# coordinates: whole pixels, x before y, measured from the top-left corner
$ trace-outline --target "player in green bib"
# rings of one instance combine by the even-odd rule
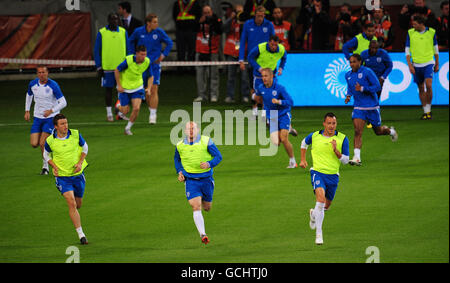
[[[194,222],[199,233],[202,243],[209,244],[209,239],[205,231],[204,219],[202,213],[202,209],[207,212],[211,210],[214,189],[213,168],[221,162],[222,156],[210,137],[200,135],[196,122],[188,122],[185,127],[185,133],[186,137],[181,141],[177,143],[174,158],[175,168],[180,182],[184,182],[185,186],[185,193],[188,201],[193,210],[193,214]]]
[[[70,217],[79,237],[81,244],[89,244],[82,229],[80,215],[78,211],[81,207],[85,188],[85,181],[84,170],[88,165],[85,159],[88,151],[88,146],[78,130],[68,128],[68,123],[66,117],[62,114],[57,114],[53,119],[53,123],[55,129],[51,135],[46,139],[43,157],[53,169],[53,174],[56,180],[56,186],[68,204]]]
[[[417,84],[419,91],[419,96],[423,109],[424,113],[421,117],[421,120],[431,120],[432,118],[431,106],[432,100],[432,84],[434,72],[435,73],[439,71],[439,50],[436,35],[436,31],[432,28],[426,27],[424,17],[417,15],[413,17],[412,23],[413,27],[408,32],[405,45],[405,52],[407,61],[410,71],[414,78],[414,82]]]
[[[342,133],[336,131],[337,121],[336,116],[332,113],[327,113],[324,117],[323,125],[324,129],[310,134],[302,141],[301,148],[301,158],[300,167],[305,168],[309,165],[306,160],[306,152],[309,145],[312,146],[311,154],[314,166],[310,168],[311,180],[316,198],[316,204],[314,209],[310,209],[310,228],[316,231],[316,238],[315,243],[319,245],[323,244],[323,240],[322,225],[324,217],[324,211],[329,208],[334,198],[337,188],[339,180],[339,172],[340,164],[347,164],[349,161],[349,139]]]
[[[128,119],[125,115],[129,112],[130,108],[129,104],[131,103],[133,108],[127,125],[124,132],[127,135],[133,135],[131,129],[138,116],[142,100],[146,94],[150,96],[150,91],[153,81],[153,76],[150,60],[147,56],[147,51],[145,45],[136,46],[136,55],[127,55],[125,59],[114,71],[117,84],[117,89],[119,93],[119,98],[120,104],[118,107],[120,112],[117,114],[123,118]],[[148,85],[147,89],[144,89],[143,76],[144,72],[146,77],[148,77]]]

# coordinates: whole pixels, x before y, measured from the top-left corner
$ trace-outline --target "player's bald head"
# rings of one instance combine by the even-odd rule
[[[186,123],[185,128],[185,133],[188,137],[192,138],[196,136],[197,136],[198,132],[198,128],[197,123],[194,122],[194,121],[190,121]]]

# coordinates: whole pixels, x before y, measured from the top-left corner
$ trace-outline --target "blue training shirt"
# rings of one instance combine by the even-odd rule
[[[175,167],[177,174],[181,171],[185,177],[192,178],[204,178],[209,177],[213,175],[213,168],[217,166],[222,160],[222,156],[219,150],[214,143],[210,137],[207,149],[213,158],[213,159],[208,162],[210,166],[211,170],[203,173],[189,173],[185,171],[183,167],[181,162],[181,158],[176,147],[175,152],[174,159]],[[194,142],[188,142],[187,138],[183,139],[183,143],[192,145],[192,144],[200,142],[201,137],[200,133]]]
[[[275,30],[273,24],[265,18],[261,25],[256,25],[254,19],[250,19],[245,22],[243,26],[240,41],[239,57],[239,61],[243,61],[246,57],[246,49],[245,47],[247,43],[247,50],[249,51],[256,47],[259,43],[268,42],[270,38],[270,36],[275,35]]]
[[[255,95],[262,96],[264,104],[264,108],[266,111],[267,118],[270,119],[270,110],[278,110],[278,118],[287,113],[290,113],[291,107],[293,104],[293,100],[284,87],[274,81],[272,85],[267,88],[264,84],[260,84],[257,88]],[[278,99],[276,100],[281,100],[281,105],[272,103],[273,98]]]
[[[248,62],[252,65],[253,69],[253,73],[255,77],[260,77],[262,76],[260,72],[259,73],[259,68],[261,67],[256,61],[260,53],[258,46],[257,46],[252,49],[248,55]],[[283,56],[280,60],[279,68],[284,69],[286,63],[287,57],[287,52],[285,51]],[[277,51],[273,52],[270,50],[269,44],[266,44],[266,49],[269,53],[275,53],[279,52],[279,47],[277,47]],[[274,74],[276,74],[277,70],[275,67]]]
[[[361,66],[356,72],[350,71],[346,73],[345,78],[347,82],[347,95],[353,96],[354,100],[354,107],[375,108],[379,106],[377,92],[381,90],[381,86],[378,79],[373,71],[365,66]],[[363,87],[362,91],[356,91],[355,87],[357,83]]]
[[[389,75],[393,68],[393,64],[388,52],[383,49],[379,48],[376,53],[377,54],[371,55],[369,50],[364,50],[361,54],[363,64],[367,67],[371,69],[375,73],[377,77],[381,78],[386,79],[388,75]]]
[[[137,46],[144,45],[147,49],[147,55],[152,63],[160,57],[161,53],[166,57],[168,56],[173,46],[173,42],[163,29],[159,28],[155,29],[148,33],[145,25],[140,27],[135,29],[135,30],[129,39],[131,53],[135,54],[135,49]],[[162,43],[166,43],[166,47],[162,50]]]

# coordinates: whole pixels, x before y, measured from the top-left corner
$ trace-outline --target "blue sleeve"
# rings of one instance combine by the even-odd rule
[[[365,66],[364,62],[365,64],[365,61],[368,57],[368,50],[364,50],[360,55],[362,59],[362,62]]]
[[[34,80],[30,82],[28,86],[27,93],[28,95],[33,96],[34,94],[31,89],[32,84]]]
[[[247,23],[244,23],[242,32],[240,40],[239,57],[239,61],[243,61],[245,56],[245,51],[247,40]]]
[[[152,66],[150,63],[149,65],[145,72],[147,73],[147,76],[148,78],[153,77],[152,67],[150,66]]]
[[[351,48],[355,49],[357,47],[358,43],[356,37],[355,37],[343,44],[342,50],[347,60],[348,59],[349,59],[351,55],[349,49]]]
[[[175,148],[174,161],[176,171],[177,175],[180,171],[184,171],[184,169],[181,163],[181,158],[177,149],[178,148]]]
[[[393,68],[393,63],[390,56],[389,56],[388,52],[384,52],[384,62],[386,67],[385,71],[382,76],[385,80],[387,77],[391,72]]]
[[[125,31],[125,35],[126,49],[126,55],[134,54],[134,49],[132,49],[132,45],[130,43],[127,31]]]
[[[162,40],[166,45],[166,46],[163,52],[163,54],[166,58],[168,56],[173,46],[173,42],[169,36],[162,30],[161,29]]]
[[[285,51],[283,57],[281,59],[279,68],[284,69],[286,63],[287,57],[287,51]]]
[[[433,46],[434,46],[438,45],[436,33],[435,32],[433,39]]]
[[[344,141],[343,141],[341,154],[344,155],[349,156],[349,141],[347,137],[345,137]]]
[[[48,141],[45,141],[45,145],[44,146],[46,151],[50,153],[51,152],[52,152],[51,148],[50,147],[47,142]]]
[[[366,77],[369,84],[365,86],[364,87],[363,91],[366,92],[373,92],[375,93],[381,90],[381,86],[379,81],[377,77],[373,71],[367,68],[365,71]]]
[[[49,84],[49,86],[53,91],[53,95],[54,95],[56,99],[58,99],[62,97],[63,97],[62,91],[61,90],[58,84],[54,81],[51,81],[53,82]]]
[[[283,99],[281,101],[281,105],[284,106],[289,106],[289,107],[293,105],[293,100],[291,96],[288,93],[284,87],[281,87],[280,90],[281,90],[281,94]]]
[[[410,40],[409,33],[407,33],[406,41],[405,46],[406,47],[408,47],[409,49],[410,45]]]
[[[262,96],[260,89],[260,87],[264,85],[265,84],[260,84],[262,85],[257,85],[254,93],[256,96]]]
[[[305,138],[305,142],[307,145],[311,145],[312,143],[312,137],[313,133],[311,133]]]
[[[271,36],[273,35],[277,35],[275,33],[275,29],[273,23],[269,21],[270,25],[270,28]]]
[[[98,32],[97,35],[94,48],[94,57],[96,68],[101,68],[102,66],[101,56],[102,42],[102,37],[100,32]]]
[[[120,71],[118,72],[121,72],[128,68],[127,61],[125,60],[116,68]]]
[[[79,135],[79,145],[80,147],[84,146],[85,142],[86,143],[84,139],[81,134],[80,132]]]
[[[209,153],[213,156],[213,159],[208,162],[210,166],[210,168],[213,168],[217,166],[222,160],[222,156],[220,152],[216,146],[213,142],[212,139],[209,139],[209,141],[207,149]]]
[[[346,72],[345,79],[347,83],[347,94],[345,95],[349,96],[353,96],[353,88],[351,86],[349,78],[350,75],[348,74],[352,71],[349,71],[347,74]]]
[[[260,55],[259,48],[257,45],[256,47],[252,49],[248,55],[247,60],[250,63],[254,70],[259,70],[260,66],[256,61],[256,58]]]

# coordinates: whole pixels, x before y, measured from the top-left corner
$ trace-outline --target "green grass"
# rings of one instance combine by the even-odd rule
[[[314,246],[314,233],[308,226],[308,211],[315,203],[308,170],[301,169],[287,170],[287,156],[282,147],[274,157],[259,157],[260,146],[218,146],[223,155],[223,161],[215,170],[215,188],[212,212],[203,213],[211,243],[205,247],[201,244],[192,217],[192,212],[184,195],[184,185],[178,182],[173,165],[174,146],[170,143],[169,134],[175,123],[169,123],[170,114],[177,109],[192,111],[192,99],[197,96],[194,77],[165,74],[162,81],[157,125],[147,125],[148,110],[143,106],[138,122],[133,128],[134,136],[123,135],[124,121],[107,123],[103,103],[103,92],[98,79],[58,80],[69,104],[64,111],[72,128],[79,129],[89,144],[87,183],[83,206],[80,211],[84,230],[90,242],[89,246],[80,246],[64,200],[56,189],[53,176],[39,176],[41,161],[39,150],[29,146],[29,124],[22,119],[27,81],[0,82],[0,132],[2,143],[0,150],[0,262],[65,262],[69,255],[65,254],[66,248],[73,245],[80,248],[81,262],[348,262],[364,263],[368,257],[365,252],[370,245],[380,248],[380,262],[449,262],[449,107],[433,107],[433,121],[420,121],[421,107],[383,107],[382,112],[383,123],[396,126],[400,136],[398,143],[392,143],[389,137],[377,137],[367,128],[363,136],[362,167],[341,166],[341,179],[335,200],[324,221],[324,246]],[[309,133],[320,128],[323,114],[333,110],[338,118],[338,129],[349,136],[353,153],[353,127],[351,123],[351,107],[336,108],[297,108],[293,110],[293,126],[299,130],[300,137],[290,139],[294,145],[296,157],[299,162],[301,139]],[[225,109],[248,109],[242,105],[206,104],[201,110],[217,109],[223,113]],[[225,93],[222,78],[221,93]]]

